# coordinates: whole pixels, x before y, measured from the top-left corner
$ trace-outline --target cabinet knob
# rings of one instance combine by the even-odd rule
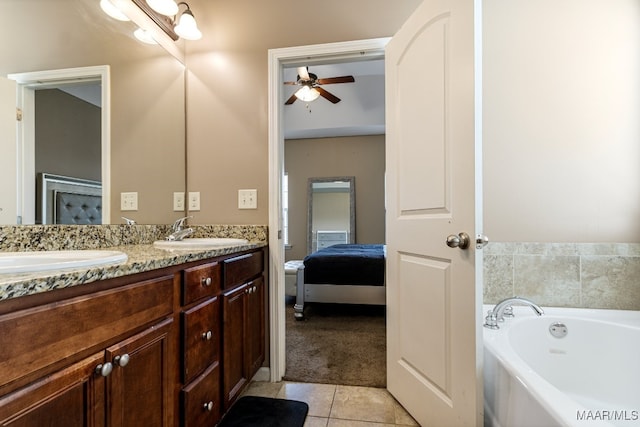
[[[207,331],[207,332],[202,334],[202,339],[205,340],[211,340],[212,336],[212,331]]]
[[[107,377],[112,371],[113,367],[112,363],[108,362],[106,363],[97,365],[95,372],[100,375],[104,377]]]
[[[117,366],[124,367],[129,363],[130,357],[129,355],[125,353],[126,354],[116,356],[114,359],[114,362]]]
[[[203,405],[205,410],[211,412],[213,408],[213,403],[211,400]]]
[[[252,288],[254,293],[257,291],[257,287],[256,286],[252,286],[254,287]]]
[[[205,286],[210,286],[212,282],[212,281],[211,277],[207,277],[202,279],[202,285]]]

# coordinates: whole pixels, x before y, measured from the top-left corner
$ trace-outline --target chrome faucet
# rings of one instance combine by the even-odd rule
[[[186,237],[194,233],[194,230],[191,228],[183,228],[184,224],[187,219],[192,218],[192,216],[187,216],[176,220],[172,226],[172,233],[166,237],[166,240],[171,241],[178,241],[182,240]]]
[[[505,316],[513,318],[512,305],[529,306],[539,316],[543,315],[544,313],[543,309],[532,301],[521,297],[516,296],[514,297],[507,298],[497,303],[493,310],[489,311],[486,316],[484,326],[491,329],[499,329],[498,322],[503,321]]]

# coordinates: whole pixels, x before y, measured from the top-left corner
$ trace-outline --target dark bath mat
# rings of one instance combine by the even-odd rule
[[[245,396],[236,401],[229,411],[223,418],[218,427],[303,427],[309,407],[306,403],[298,401],[251,396]]]

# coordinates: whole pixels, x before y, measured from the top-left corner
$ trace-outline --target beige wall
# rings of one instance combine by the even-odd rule
[[[275,0],[264,2],[245,0],[221,3],[208,0],[195,0],[190,3],[204,35],[201,41],[187,43],[188,86],[188,191],[200,191],[202,211],[193,213],[195,223],[268,224],[268,100],[267,55],[269,49],[314,44],[392,36],[421,1],[417,0],[351,0],[347,8],[344,2],[335,1],[321,3]],[[237,190],[248,188],[258,189],[258,210],[237,210]],[[300,19],[307,16],[312,19]]]
[[[640,3],[636,0],[566,0],[559,2],[552,0],[485,0],[484,5],[484,181],[485,233],[494,241],[555,242],[640,242],[640,61]]]
[[[112,80],[112,116],[111,183],[112,223],[122,223],[121,215],[131,218],[142,224],[168,224],[183,216],[184,212],[173,212],[173,192],[185,191],[185,143],[184,88],[183,66],[171,57],[162,56],[138,61],[113,64],[111,70]],[[138,192],[139,211],[120,211],[120,192]]]
[[[289,177],[289,236],[291,248],[285,254],[286,260],[304,258],[307,253],[307,200],[308,178],[315,177],[355,176],[356,224],[356,243],[384,243],[384,222],[385,218],[384,203],[385,140],[384,135],[291,140],[285,141],[285,171]]]

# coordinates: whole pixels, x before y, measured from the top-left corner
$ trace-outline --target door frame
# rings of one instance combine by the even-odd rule
[[[20,171],[17,178],[18,198],[17,215],[22,218],[22,224],[35,224],[35,191],[25,193],[24,189],[36,188],[35,165],[35,90],[53,88],[85,82],[97,81],[101,83],[101,172],[102,194],[102,224],[110,224],[110,154],[111,150],[110,145],[111,128],[110,117],[110,67],[107,65],[8,74],[8,78],[16,81],[17,87],[17,105],[22,111],[22,119],[18,124],[17,146],[18,150],[18,164]]]
[[[284,83],[283,71],[285,66],[295,67],[304,65],[360,59],[383,58],[385,47],[391,38],[380,38],[273,49],[268,51],[268,75],[269,171],[269,315],[270,381],[275,382],[282,380],[286,365],[285,319],[286,313],[285,306],[284,243],[282,239],[282,177],[284,173],[284,131],[283,127]]]

